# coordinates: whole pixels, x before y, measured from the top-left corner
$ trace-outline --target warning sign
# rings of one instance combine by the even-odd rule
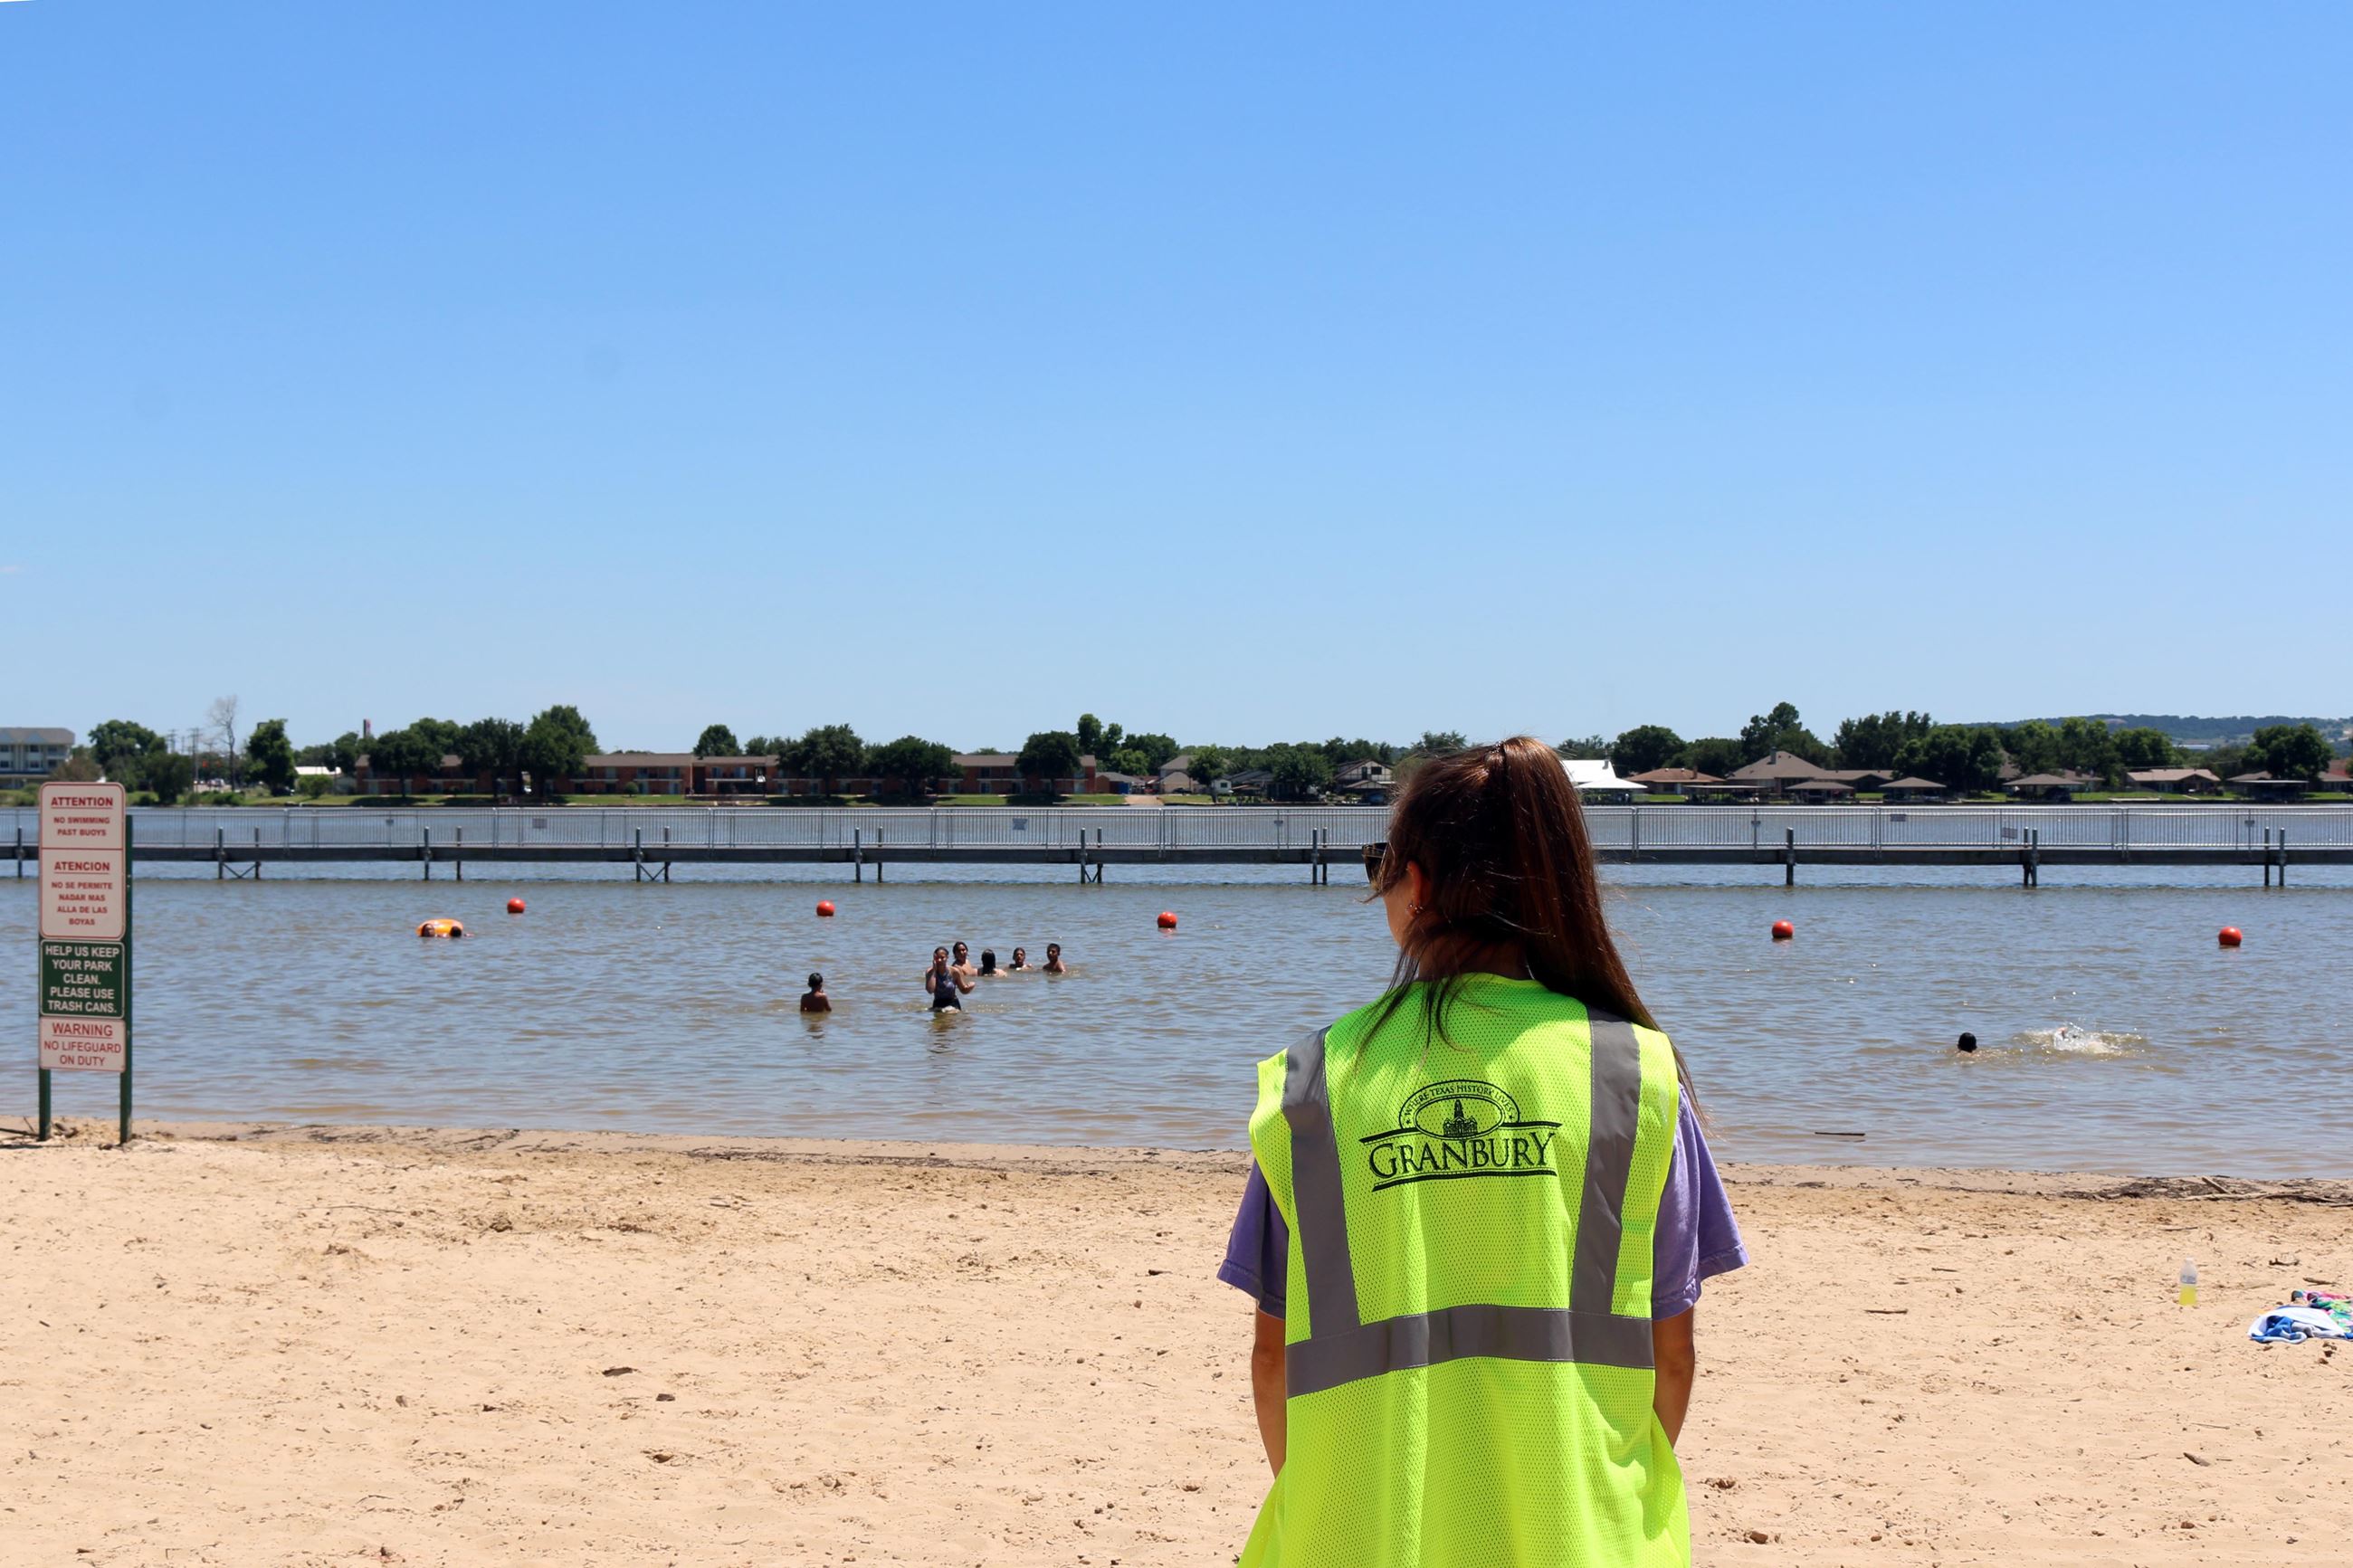
[[[131,889],[125,792],[121,784],[44,784],[39,794],[40,842],[38,912],[39,971],[37,1052],[40,1069],[126,1072],[130,1058],[132,1016]]]
[[[126,793],[121,784],[44,784],[39,795],[39,842],[45,854],[52,849],[77,851],[121,851],[128,847],[125,837]]]
[[[63,1018],[42,1016],[39,1020],[39,1068],[47,1070],[84,1070],[122,1073],[128,1051],[129,1024],[124,1019]]]

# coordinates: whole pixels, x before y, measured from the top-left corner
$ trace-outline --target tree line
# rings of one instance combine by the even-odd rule
[[[1784,701],[1750,719],[1738,734],[1686,740],[1667,725],[1637,725],[1614,737],[1571,737],[1556,745],[1561,756],[1605,759],[1623,776],[1675,766],[1720,778],[1780,751],[1825,768],[1862,768],[1927,778],[1950,788],[1979,792],[1996,786],[2006,763],[2025,774],[2071,773],[2113,784],[2127,771],[2185,765],[2185,755],[2165,732],[2146,725],[2113,730],[2097,719],[2034,720],[2006,727],[1939,723],[1926,711],[1892,710],[1842,719],[1827,742],[1808,727],[1796,705]],[[435,773],[451,754],[469,776],[490,778],[501,794],[576,778],[598,743],[591,724],[575,706],[554,704],[525,721],[491,717],[465,723],[427,717],[364,739],[355,731],[296,749],[282,719],[263,719],[240,734],[237,698],[212,703],[201,745],[177,752],[165,735],[130,720],[109,720],[96,727],[60,776],[109,776],[169,805],[189,793],[201,772],[283,793],[296,784],[298,764],[354,773],[364,757],[373,773],[402,783]],[[1198,789],[1250,771],[1266,773],[1268,795],[1282,801],[1314,800],[1331,787],[1339,768],[1365,761],[1409,771],[1416,758],[1463,748],[1461,731],[1430,730],[1405,744],[1344,737],[1255,746],[1201,743],[1184,748],[1166,732],[1131,731],[1088,712],[1069,729],[1032,732],[1012,753],[1024,778],[1052,782],[1077,777],[1085,755],[1112,772],[1150,778],[1182,752]],[[880,781],[921,797],[956,776],[954,747],[913,734],[870,744],[847,722],[813,726],[797,736],[754,734],[741,743],[730,725],[711,723],[693,746],[696,756],[776,756],[785,775],[816,781],[830,795],[847,780]],[[2222,778],[2250,772],[2314,781],[2327,769],[2335,749],[2312,723],[2263,726],[2247,744],[2198,752],[2196,762]],[[314,775],[299,781],[307,794],[324,794],[329,782]]]
[[[2011,726],[1939,724],[1926,711],[1894,710],[1843,719],[1827,742],[1805,725],[1796,705],[1784,701],[1750,719],[1738,736],[1685,740],[1665,725],[1636,725],[1608,743],[1606,755],[1621,776],[1676,766],[1720,778],[1780,751],[1825,768],[1867,769],[1923,777],[1951,788],[1976,791],[1994,788],[2007,761],[2024,775],[2072,773],[2114,784],[2126,772],[2188,765],[2184,753],[2164,731],[2146,726],[2113,730],[2097,719],[2033,720]],[[2312,781],[2327,768],[2335,750],[2316,727],[2307,722],[2259,728],[2249,744],[2198,752],[2196,764],[2226,777],[2250,771]]]

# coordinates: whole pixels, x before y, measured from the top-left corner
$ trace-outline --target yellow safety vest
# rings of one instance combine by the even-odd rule
[[[1524,980],[1472,976],[1447,1009],[1443,1039],[1427,1032],[1421,995],[1411,995],[1376,1030],[1377,1003],[1261,1064],[1251,1146],[1288,1226],[1286,1457],[1240,1562],[1242,1568],[1599,1568],[1690,1563],[1681,1471],[1652,1409],[1652,1235],[1675,1140],[1679,1084],[1667,1037]]]

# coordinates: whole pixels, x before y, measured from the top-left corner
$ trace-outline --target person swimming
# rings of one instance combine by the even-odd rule
[[[1068,973],[1061,958],[1061,949],[1060,943],[1048,943],[1046,960],[1042,967],[1043,973],[1050,974],[1060,974]]]
[[[983,950],[979,967],[976,978],[999,977],[1004,972],[998,968],[995,952],[991,950]]]
[[[799,1010],[804,1013],[823,1013],[831,1011],[830,1001],[824,989],[824,979],[821,973],[811,973],[807,980],[808,990],[799,1000]]]
[[[1978,1041],[1972,1032],[1962,1032],[1957,1043],[1957,1051],[1965,1054],[1975,1053],[1978,1047]]]
[[[1012,952],[1010,963],[1007,967],[1007,973],[1029,972],[1032,966],[1028,963],[1025,947],[1016,947]]]
[[[958,975],[967,978],[975,977],[978,973],[970,962],[968,944],[959,940],[953,946],[954,963],[952,967]]]
[[[930,967],[923,977],[924,987],[931,996],[933,1012],[961,1011],[960,994],[969,993],[973,988],[972,981],[956,971],[946,948],[935,948]]]

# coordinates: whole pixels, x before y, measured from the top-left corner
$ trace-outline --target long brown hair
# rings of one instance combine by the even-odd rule
[[[1468,976],[1505,948],[1524,958],[1526,974],[1550,990],[1644,1026],[1656,1027],[1609,935],[1583,811],[1557,753],[1541,741],[1520,735],[1492,745],[1430,757],[1416,766],[1393,808],[1386,850],[1373,879],[1376,897],[1403,882],[1409,865],[1420,867],[1430,889],[1401,948],[1380,1024],[1406,1004],[1415,982],[1434,982],[1419,992],[1428,1030],[1445,1040],[1444,1014]],[[1690,1084],[1678,1055],[1678,1076]]]

